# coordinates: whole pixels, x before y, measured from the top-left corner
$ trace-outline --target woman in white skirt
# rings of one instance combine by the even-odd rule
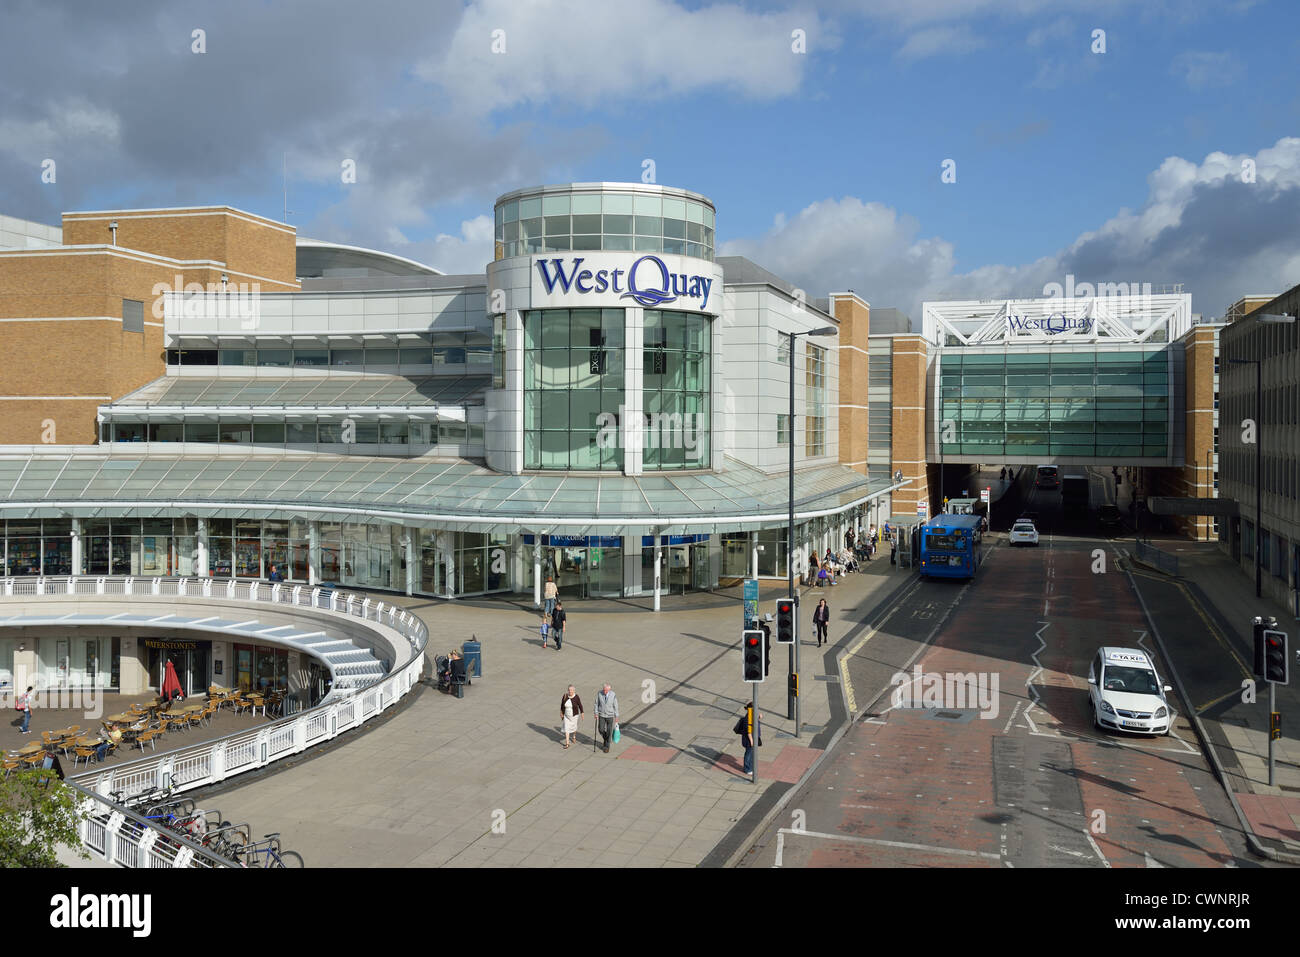
[[[561,701],[562,728],[564,735],[564,748],[568,749],[572,743],[576,743],[576,733],[579,721],[584,713],[580,698],[577,694],[574,686],[570,685]]]

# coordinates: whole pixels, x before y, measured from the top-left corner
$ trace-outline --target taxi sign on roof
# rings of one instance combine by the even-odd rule
[[[1107,658],[1112,661],[1127,661],[1144,664],[1148,663],[1145,655],[1140,653],[1117,651],[1112,651]]]

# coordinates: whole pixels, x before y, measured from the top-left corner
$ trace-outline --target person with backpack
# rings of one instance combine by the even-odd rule
[[[734,728],[734,732],[741,735],[741,743],[744,750],[743,772],[748,775],[753,775],[754,769],[755,746],[762,746],[761,733],[761,725],[762,713],[758,712],[756,721],[753,717],[754,712],[751,704],[747,703],[742,714]]]
[[[32,693],[35,686],[28,686],[25,693],[16,698],[15,706],[17,710],[23,714],[21,733],[26,734],[30,733],[29,727],[31,716],[31,711]]]

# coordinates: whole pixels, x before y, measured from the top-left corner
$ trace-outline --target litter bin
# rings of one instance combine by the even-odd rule
[[[475,638],[462,643],[462,655],[465,661],[467,675],[471,678],[481,678],[481,642]]]

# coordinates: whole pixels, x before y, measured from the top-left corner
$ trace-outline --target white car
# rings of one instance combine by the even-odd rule
[[[1039,542],[1039,535],[1032,521],[1025,519],[1018,519],[1013,525],[1009,537],[1009,545],[1026,544],[1037,546]]]
[[[1168,735],[1173,714],[1164,693],[1173,689],[1161,683],[1149,654],[1141,649],[1102,647],[1095,656],[1090,667],[1088,680],[1091,711],[1094,727],[1141,734]]]

